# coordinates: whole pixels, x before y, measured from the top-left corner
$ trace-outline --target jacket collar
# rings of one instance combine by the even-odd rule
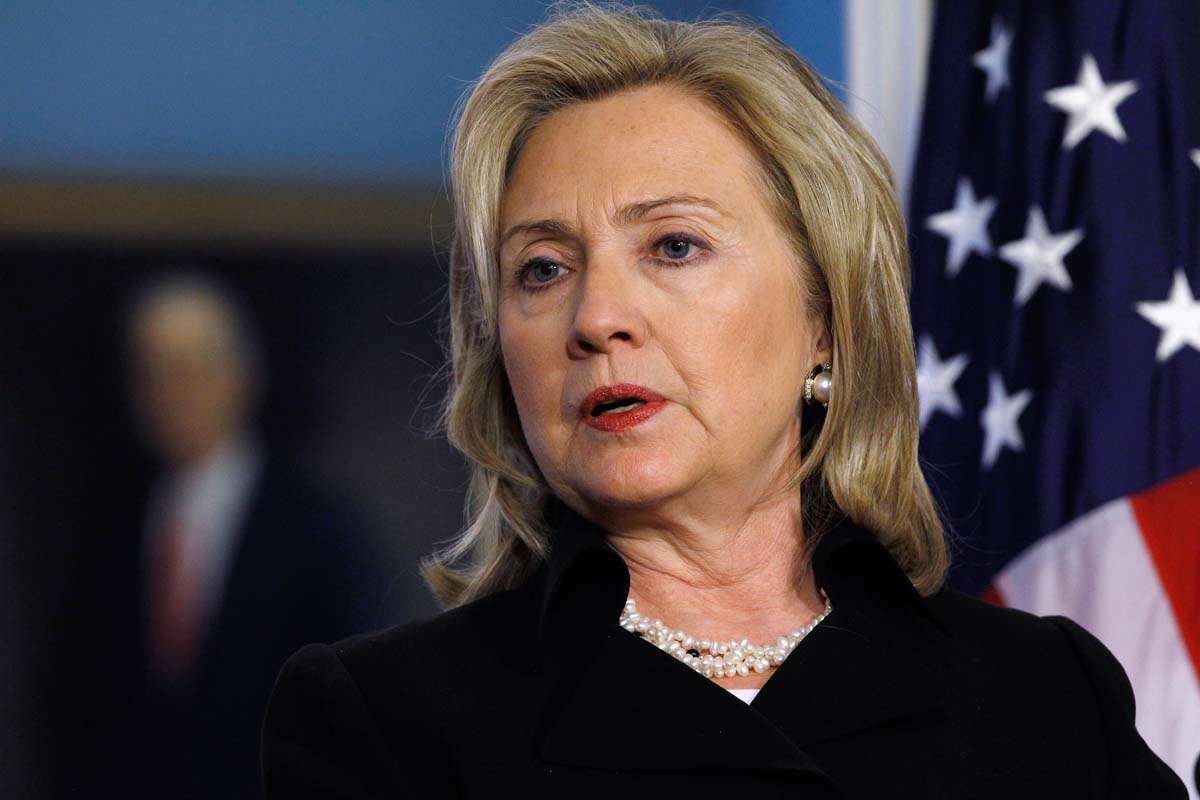
[[[602,529],[555,499],[549,505],[545,517],[552,534],[551,555],[540,574],[540,623],[543,636],[553,636],[555,626],[562,617],[569,616],[567,623],[574,627],[582,622],[615,623],[629,593],[630,581],[628,570],[619,554],[610,546]],[[826,591],[832,603],[892,607],[909,605],[938,627],[944,627],[875,535],[844,517],[822,536],[811,558],[816,583]]]
[[[934,712],[943,703],[940,674],[948,634],[875,535],[846,519],[825,533],[813,554],[814,577],[829,597],[834,610],[774,672],[751,706],[616,624],[629,590],[629,572],[621,556],[608,545],[603,530],[555,500],[546,516],[553,532],[551,556],[535,579],[540,601],[540,624],[550,688],[542,719],[541,754],[549,762],[582,766],[633,769],[712,769],[782,770],[820,782],[827,779],[802,747],[858,733],[910,716]]]

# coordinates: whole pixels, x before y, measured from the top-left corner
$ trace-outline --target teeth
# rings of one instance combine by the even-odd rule
[[[645,404],[645,401],[635,399],[631,399],[622,403],[623,404],[608,408],[598,413],[596,416],[614,413],[622,413],[638,406]]]

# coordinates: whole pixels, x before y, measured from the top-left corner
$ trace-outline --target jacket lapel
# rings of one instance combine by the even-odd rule
[[[786,770],[822,776],[816,765],[764,716],[746,707],[744,702],[648,643],[614,624],[613,631],[582,674],[568,675],[560,708],[551,709],[552,718],[546,729],[540,755],[548,762],[578,766],[643,770],[679,771],[709,769]]]
[[[935,711],[942,703],[935,662],[925,661],[910,650],[892,644],[880,637],[869,619],[854,611],[836,608],[806,639],[775,672],[755,700],[755,706],[784,731],[797,748],[842,737],[897,720]]]
[[[940,702],[936,673],[932,666],[940,633],[915,610],[920,598],[884,549],[871,534],[845,522],[825,534],[813,557],[817,580],[829,595],[834,610],[772,675],[751,706],[616,623],[629,588],[628,569],[595,526],[561,506],[552,515],[555,536],[551,561],[540,570],[544,663],[549,689],[542,713],[539,752],[547,762],[574,766],[635,770],[779,770],[825,782],[824,773],[801,748],[811,743],[848,735],[895,719],[935,709]]]
[[[883,546],[867,531],[845,519],[825,535],[813,556],[814,573],[831,600],[833,611],[777,669],[755,700],[755,705],[782,729],[797,748],[846,736],[905,718],[935,712],[945,704],[944,666],[947,662],[948,633]]]

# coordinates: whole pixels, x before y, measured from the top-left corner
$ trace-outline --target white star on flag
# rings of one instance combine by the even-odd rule
[[[992,372],[989,378],[989,399],[986,407],[982,413],[981,418],[985,433],[985,443],[982,456],[983,468],[988,469],[994,465],[1002,449],[1006,446],[1015,451],[1023,451],[1023,441],[1017,419],[1032,399],[1032,390],[1026,389],[1010,396],[1006,392],[1001,376],[996,372]]]
[[[1196,149],[1193,149],[1190,154],[1191,158],[1197,167],[1200,168],[1200,148]]]
[[[989,257],[992,252],[992,244],[987,229],[987,225],[996,207],[996,198],[988,197],[977,201],[971,182],[967,177],[960,177],[956,189],[954,208],[928,217],[926,223],[928,228],[950,239],[946,262],[946,274],[952,277],[957,275],[971,251]]]
[[[1174,274],[1174,280],[1167,300],[1162,302],[1138,302],[1135,309],[1144,318],[1162,330],[1156,354],[1157,362],[1165,362],[1186,345],[1200,350],[1200,301],[1196,300],[1183,269],[1177,269]]]
[[[1104,84],[1095,59],[1089,52],[1083,58],[1076,84],[1055,88],[1045,92],[1044,97],[1046,101],[1069,115],[1063,142],[1064,149],[1071,149],[1094,130],[1100,130],[1119,142],[1124,142],[1127,137],[1116,111],[1118,105],[1138,90],[1137,82],[1133,80],[1110,84]]]
[[[961,407],[959,399],[954,389],[954,384],[970,361],[969,357],[963,353],[941,361],[932,337],[926,333],[920,337],[917,360],[917,377],[920,411],[920,419],[919,426],[922,431],[931,416],[938,411],[942,411],[953,417],[961,417]]]
[[[1000,257],[1018,269],[1018,277],[1014,300],[1014,306],[1022,307],[1042,283],[1048,283],[1064,291],[1072,289],[1072,282],[1063,262],[1064,257],[1084,238],[1083,228],[1079,228],[1059,234],[1051,234],[1042,211],[1039,206],[1033,206],[1029,211],[1023,239],[1004,244],[999,250]]]
[[[993,102],[1003,88],[1009,85],[1008,59],[1013,35],[1004,24],[998,14],[993,19],[989,46],[973,55],[972,63],[985,72],[987,76],[985,95],[988,102]]]

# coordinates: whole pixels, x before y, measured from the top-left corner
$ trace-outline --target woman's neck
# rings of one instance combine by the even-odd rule
[[[771,643],[809,623],[825,609],[803,552],[804,536],[798,490],[765,504],[751,506],[717,519],[706,513],[703,521],[660,516],[632,525],[609,527],[609,542],[626,561],[630,573],[631,595],[643,616],[662,619],[667,626],[699,638],[722,640],[747,638],[756,645]],[[726,688],[758,688],[769,679],[772,670],[719,681]]]

